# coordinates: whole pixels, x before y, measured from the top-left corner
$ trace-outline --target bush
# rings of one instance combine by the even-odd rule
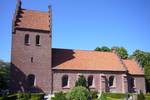
[[[82,86],[87,88],[87,83],[86,78],[82,75],[80,76],[79,77],[75,84],[76,88],[78,86]]]
[[[142,91],[141,90],[139,95],[138,93],[138,100],[145,100],[145,97]]]
[[[66,95],[66,94],[62,92],[57,92],[59,93],[55,93],[55,97],[52,97],[52,100],[67,100]]]
[[[117,99],[125,98],[125,94],[121,93],[105,93],[103,94],[107,97],[109,97]]]
[[[94,99],[98,98],[98,94],[97,96],[98,92],[96,91],[90,91],[90,92],[92,99]]]
[[[11,94],[2,96],[1,98],[0,96],[0,100],[41,100],[44,95],[45,94],[37,93],[31,93],[33,94],[29,93],[24,93],[18,92],[20,93]]]
[[[67,99],[72,100],[88,100],[91,96],[89,90],[87,88],[80,86],[76,86],[78,87],[74,87],[67,95]]]
[[[98,99],[101,100],[108,100],[106,96],[106,94],[102,93],[100,98]]]
[[[44,96],[44,94],[42,93],[32,93],[31,95],[31,99],[29,100],[41,100]]]

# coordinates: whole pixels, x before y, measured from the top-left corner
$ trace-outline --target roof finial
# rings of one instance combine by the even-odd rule
[[[50,30],[50,34],[52,30],[52,9],[51,5],[48,5],[48,7],[49,11],[48,9],[49,15],[49,21],[50,25],[49,23]]]
[[[17,8],[21,9],[22,2],[20,1],[22,0],[17,0]]]
[[[52,9],[51,5],[48,5],[49,12],[53,11],[52,10]]]

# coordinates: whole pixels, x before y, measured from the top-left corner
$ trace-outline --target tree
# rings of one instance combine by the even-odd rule
[[[9,63],[3,62],[5,61],[0,60],[0,89],[8,89],[9,87],[9,80],[10,82],[9,73],[10,73],[9,68],[10,68],[9,65],[10,67]]]
[[[87,88],[87,82],[86,78],[82,75],[81,74],[75,84],[75,86],[82,86]]]
[[[67,99],[70,100],[89,100],[89,99],[91,96],[89,90],[87,88],[80,86],[76,86],[78,87],[74,87],[67,95]]]
[[[137,60],[142,66],[143,67],[144,67],[148,60],[149,62],[150,60],[150,53],[149,52],[145,52],[140,50],[135,50],[131,56],[129,57],[132,58],[133,58]]]
[[[106,46],[101,46],[103,47],[96,47],[95,51],[101,51],[106,52],[110,52],[112,50],[110,48]]]
[[[101,49],[101,51],[108,52],[112,51],[111,50],[111,49],[105,46],[102,46]]]
[[[133,58],[137,60],[141,66],[142,67],[144,68],[146,83],[147,91],[150,91],[150,52],[146,52],[139,50],[135,50],[135,52],[133,52],[133,54],[129,57],[132,58]]]
[[[101,51],[101,48],[100,47],[96,47],[95,50],[96,51]]]
[[[123,59],[127,59],[128,58],[128,54],[126,49],[123,47],[113,47],[111,48],[112,50],[115,49],[117,53],[118,53],[122,60]]]

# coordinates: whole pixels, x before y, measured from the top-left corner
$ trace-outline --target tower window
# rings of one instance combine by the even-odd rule
[[[67,87],[69,82],[68,81],[68,75],[64,75],[62,78],[62,87]]]
[[[36,45],[40,45],[40,35],[36,35]]]
[[[33,57],[31,57],[31,63],[33,63]]]
[[[25,34],[24,42],[27,46],[29,43],[29,34]]]
[[[89,87],[93,86],[93,76],[91,74],[88,78],[88,85]]]
[[[33,87],[35,84],[35,75],[31,74],[30,73],[27,77],[27,82],[29,87]]]

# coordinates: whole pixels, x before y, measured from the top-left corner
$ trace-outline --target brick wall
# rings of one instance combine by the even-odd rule
[[[30,74],[34,74],[35,76],[35,84],[34,91],[37,92],[44,92],[49,93],[51,89],[51,49],[51,38],[49,33],[45,33],[36,31],[37,32],[25,30],[16,30],[16,34],[12,34],[12,46],[11,63],[12,63],[11,70],[11,89],[13,92],[20,91],[28,91],[29,89],[29,88],[26,81],[28,75]],[[29,34],[30,36],[30,43],[29,45],[25,45],[24,42],[24,38],[25,34]],[[40,46],[36,46],[35,39],[36,35],[40,35]],[[33,57],[33,62],[31,62],[31,57]]]

